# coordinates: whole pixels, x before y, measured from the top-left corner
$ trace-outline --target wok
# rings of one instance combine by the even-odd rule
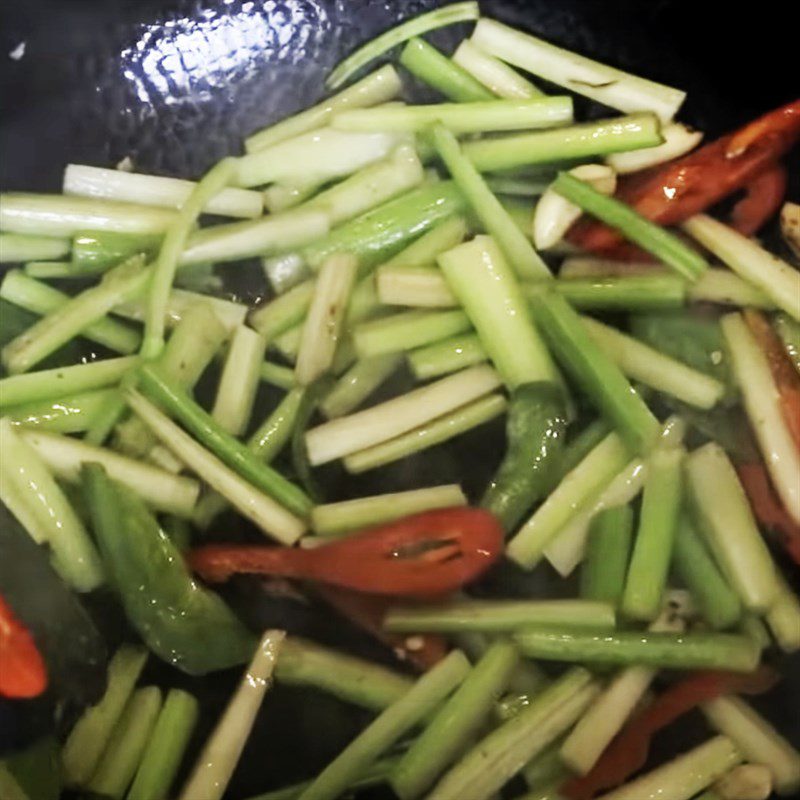
[[[321,98],[325,74],[344,54],[394,23],[438,5],[434,0],[197,0],[190,2],[152,2],[148,0],[29,0],[0,7],[0,188],[58,192],[63,167],[68,161],[110,166],[129,156],[140,171],[195,177],[223,155],[239,152],[244,136]],[[784,3],[768,0],[744,11],[676,0],[558,0],[481,0],[484,13],[611,64],[686,89],[690,97],[680,117],[714,136],[798,95],[795,30]],[[320,693],[276,687],[268,696],[227,796],[236,799],[311,775],[335,755],[365,722],[365,716]],[[362,480],[346,479],[334,469],[323,472],[322,483],[338,498],[462,479],[474,497],[497,462],[503,447],[502,425],[492,425]],[[277,624],[321,641],[343,644],[369,657],[391,661],[390,655],[331,613],[283,591],[266,592],[257,581],[242,580],[230,588],[227,596],[255,629]],[[144,680],[186,687],[201,699],[204,714],[193,744],[199,747],[237,680],[235,671],[192,680],[152,660]],[[786,664],[784,682],[756,703],[795,744],[800,746],[800,659]],[[507,596],[569,591],[545,575],[527,576],[506,567],[489,580]],[[225,278],[229,291],[254,303],[268,291],[256,265],[227,268]],[[111,643],[123,636],[118,607],[102,594],[89,600],[92,612]],[[706,735],[699,715],[658,741],[664,752],[686,749]],[[29,728],[24,715],[0,714],[6,744]],[[432,41],[445,49],[453,46],[464,33],[457,28],[434,33]],[[795,152],[790,195],[798,198],[800,173]],[[276,402],[265,392],[264,404]]]

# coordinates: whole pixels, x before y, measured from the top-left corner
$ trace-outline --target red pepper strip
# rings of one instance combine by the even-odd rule
[[[495,517],[481,509],[453,508],[432,511],[412,516],[312,549],[252,546],[210,545],[193,550],[188,557],[190,566],[207,581],[220,582],[237,573],[267,574],[314,580],[368,593],[391,596],[422,597],[449,593],[474,580],[494,563],[503,551],[503,531]]]
[[[763,172],[751,181],[745,188],[745,196],[736,203],[731,213],[730,222],[732,227],[745,236],[752,236],[772,217],[776,214],[782,206],[786,191],[787,183],[787,177],[786,168],[776,163],[773,167]]]
[[[745,188],[764,172],[770,170],[800,137],[800,100],[796,100],[757,119],[738,131],[723,137],[679,159],[623,178],[619,183],[615,196],[652,221],[666,226],[677,224],[696,214],[706,210],[734,192]],[[589,220],[583,220],[573,227],[567,239],[585,250],[606,253],[624,241],[615,230]]]
[[[425,672],[445,657],[448,650],[447,643],[444,637],[434,634],[396,634],[385,631],[383,627],[383,620],[387,610],[394,603],[390,598],[368,595],[320,584],[315,587],[316,593],[344,617],[382,643],[391,648],[399,659],[407,662],[421,672]]]
[[[30,633],[16,617],[0,595],[0,696],[17,699],[25,699],[38,696],[46,689],[48,680],[45,664]]]
[[[800,566],[800,526],[790,517],[780,501],[771,483],[765,467],[761,462],[736,465],[737,473],[748,497],[757,520],[762,526],[779,534],[782,545],[794,562]]]
[[[592,769],[585,776],[570,779],[559,789],[560,793],[571,800],[588,800],[600,791],[620,785],[646,764],[653,735],[699,705],[721,695],[732,693],[760,694],[771,688],[778,680],[777,674],[764,666],[755,672],[747,675],[717,671],[707,671],[695,672],[658,696],[652,703],[629,722],[612,742]]]

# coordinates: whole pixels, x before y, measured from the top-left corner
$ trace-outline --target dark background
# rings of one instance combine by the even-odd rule
[[[129,155],[139,170],[196,177],[222,155],[240,152],[243,136],[320,98],[328,69],[356,45],[399,20],[439,4],[430,0],[384,2],[341,0],[159,2],[127,0],[8,0],[0,8],[0,188],[59,192],[63,165],[71,161],[108,166]],[[767,0],[750,5],[680,0],[531,1],[489,0],[482,3],[483,12],[615,65],[689,90],[689,99],[680,117],[714,135],[800,94],[796,4]],[[367,719],[319,693],[280,689],[270,693],[229,792],[237,799],[312,773],[331,758]],[[386,491],[463,478],[463,463],[480,464],[466,479],[467,488],[476,492],[500,455],[502,424],[481,430],[394,469],[380,470],[373,481],[343,491]],[[244,583],[235,588],[233,600],[256,627],[281,623],[321,640],[347,640],[367,656],[386,656],[332,615],[290,600],[266,599],[257,584]],[[152,663],[145,678],[163,685],[180,683],[203,698],[204,716],[196,741],[200,743],[237,681],[236,672],[190,681]],[[761,702],[780,729],[800,740],[800,688],[795,661],[794,675]],[[92,603],[111,641],[120,634],[115,611],[102,595]],[[706,735],[697,717],[675,737],[682,750]],[[509,573],[505,587],[510,595],[532,590],[525,577]],[[451,29],[430,37],[441,47],[450,47],[460,39],[460,31]],[[26,54],[16,62],[7,55],[23,41]],[[798,169],[793,169],[793,196],[798,197]],[[260,287],[242,293],[260,295]]]

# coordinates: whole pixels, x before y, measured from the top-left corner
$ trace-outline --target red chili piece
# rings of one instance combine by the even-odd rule
[[[43,660],[30,633],[16,617],[4,599],[0,595],[0,696],[16,699],[32,698],[41,694],[47,688],[47,671]]]

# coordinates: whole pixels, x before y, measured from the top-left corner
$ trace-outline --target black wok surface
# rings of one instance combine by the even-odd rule
[[[7,0],[0,8],[0,189],[59,191],[62,168],[69,161],[108,166],[128,156],[140,171],[196,177],[223,155],[240,152],[242,137],[321,98],[324,77],[334,64],[357,45],[398,21],[440,4],[431,0],[199,0],[195,2],[153,2],[149,0]],[[689,101],[680,117],[714,135],[798,95],[796,17],[789,4],[767,0],[740,10],[732,4],[670,0],[549,0],[484,0],[485,13],[612,64],[689,90]],[[239,798],[314,774],[362,727],[367,717],[321,694],[278,688],[269,695],[228,793]],[[363,479],[345,481],[336,468],[323,472],[323,482],[337,498],[462,479],[474,497],[497,461],[503,447],[502,424],[496,424]],[[391,660],[390,656],[330,613],[291,597],[266,595],[256,582],[241,582],[230,589],[230,599],[255,628],[277,624],[325,642],[344,642],[367,656]],[[151,660],[146,680],[185,687],[202,698],[205,713],[194,744],[200,744],[235,683],[236,672],[191,680]],[[757,702],[779,728],[800,746],[800,662],[793,658],[782,686]],[[491,580],[507,596],[569,591],[547,576],[528,577],[507,568]],[[226,269],[230,291],[251,301],[267,291],[256,266]],[[124,634],[117,607],[110,598],[99,594],[88,603],[112,644]],[[706,734],[698,716],[662,746],[664,750],[689,748]],[[0,748],[13,737],[19,716],[0,714]],[[431,37],[441,48],[453,47],[463,32],[450,28]],[[800,173],[795,152],[791,194],[798,198]],[[275,403],[275,396],[265,392],[264,403]]]

